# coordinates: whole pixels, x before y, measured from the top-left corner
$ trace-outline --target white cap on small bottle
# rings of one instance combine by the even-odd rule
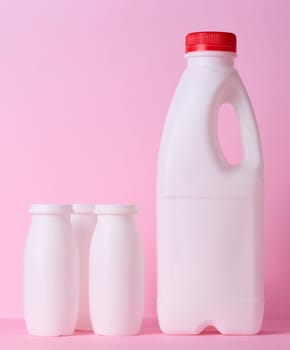
[[[68,204],[31,204],[29,210],[30,213],[33,214],[61,214],[68,213],[68,214],[72,212],[72,205]]]

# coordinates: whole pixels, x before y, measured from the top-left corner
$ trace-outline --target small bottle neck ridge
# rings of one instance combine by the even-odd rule
[[[190,52],[184,55],[187,59],[187,67],[189,68],[193,67],[206,68],[234,68],[234,61],[236,54],[232,52],[224,51],[193,51],[195,52]]]

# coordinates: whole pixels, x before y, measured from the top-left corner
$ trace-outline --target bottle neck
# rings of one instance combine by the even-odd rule
[[[236,54],[232,52],[220,51],[197,51],[191,52],[186,54],[185,56],[187,59],[187,68],[213,68],[217,69],[218,68],[234,68],[234,61]]]
[[[134,215],[130,213],[126,214],[115,214],[109,215],[111,214],[102,215],[98,215],[97,219],[97,223],[101,224],[102,223],[112,223],[125,222],[129,222],[134,221]]]
[[[71,222],[70,218],[70,214],[66,213],[62,213],[64,214],[33,214],[32,217],[32,222],[35,223],[48,222],[46,221],[53,222],[65,222],[69,223]]]

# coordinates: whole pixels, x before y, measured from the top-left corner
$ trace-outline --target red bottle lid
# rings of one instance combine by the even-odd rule
[[[187,34],[185,40],[185,51],[186,53],[194,51],[206,51],[210,50],[215,51],[225,51],[236,52],[236,48],[237,44],[236,35],[232,33],[228,32],[215,32],[212,31],[208,32],[195,32]]]

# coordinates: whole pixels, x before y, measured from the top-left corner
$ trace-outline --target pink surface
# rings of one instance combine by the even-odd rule
[[[72,336],[66,337],[39,337],[27,335],[23,321],[15,319],[2,319],[0,322],[0,347],[4,349],[39,350],[39,349],[46,350],[52,349],[54,350],[68,348],[71,350],[78,349],[97,349],[102,350],[106,349],[147,350],[149,349],[154,350],[167,350],[176,349],[189,350],[196,349],[201,350],[205,349],[224,350],[253,350],[261,349],[266,350],[270,349],[289,350],[290,346],[290,321],[266,321],[260,334],[255,336],[224,336],[219,334],[213,329],[207,329],[202,335],[192,336],[181,336],[165,335],[160,333],[156,320],[152,319],[145,319],[141,331],[137,336],[125,337],[117,337],[99,336],[89,332],[78,332]]]
[[[155,183],[157,155],[161,132],[169,102],[185,64],[183,56],[184,36],[188,31],[209,30],[233,31],[237,34],[239,55],[237,64],[255,107],[265,156],[265,254],[266,318],[290,318],[290,205],[290,131],[289,104],[290,4],[288,0],[258,1],[161,0],[124,1],[13,0],[0,2],[0,119],[0,157],[1,165],[0,188],[1,197],[0,276],[0,317],[22,317],[22,262],[23,246],[30,219],[27,209],[30,202],[135,202],[140,206],[139,225],[145,252],[145,296],[145,314],[152,317],[155,313]],[[182,339],[189,342],[188,338],[157,337],[159,342],[165,344]],[[231,123],[224,130],[231,136]],[[234,158],[238,146],[232,148]],[[76,341],[82,343],[82,338],[76,337]],[[39,342],[34,338],[26,341]],[[234,141],[229,137],[229,145]]]

